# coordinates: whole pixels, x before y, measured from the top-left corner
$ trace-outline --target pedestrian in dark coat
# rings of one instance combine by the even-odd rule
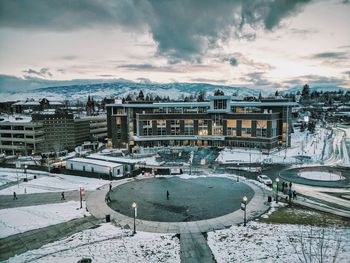
[[[290,202],[292,200],[292,196],[293,194],[291,189],[290,188],[288,192],[289,200]]]
[[[63,191],[61,194],[61,200],[65,200],[65,195]]]
[[[292,182],[289,183],[289,188],[292,189]]]
[[[169,191],[166,192],[167,200],[169,200],[169,194],[170,196]]]
[[[112,184],[110,182],[109,187],[109,191],[112,191]]]
[[[13,200],[14,200],[18,199],[16,193],[17,192],[13,192]]]
[[[285,185],[284,181],[283,183],[282,181],[282,191],[284,194]]]
[[[293,194],[293,200],[296,199],[297,199],[297,193],[294,189]]]

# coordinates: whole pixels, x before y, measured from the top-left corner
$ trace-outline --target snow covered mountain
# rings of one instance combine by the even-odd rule
[[[205,91],[207,95],[211,95],[215,90],[219,89],[228,95],[233,95],[242,98],[246,96],[258,96],[260,91],[258,90],[241,87],[237,87],[217,85],[202,83],[171,83],[167,84],[151,83],[141,83],[123,80],[110,83],[84,84],[80,85],[59,86],[40,88],[28,91],[29,92],[20,92],[16,91],[3,93],[0,100],[17,100],[29,98],[34,98],[36,99],[45,97],[52,100],[86,100],[88,95],[92,96],[96,99],[100,99],[111,96],[125,96],[128,94],[138,94],[141,89],[144,94],[152,94],[153,96],[168,97],[168,96],[172,99],[177,99],[192,95],[196,95],[201,91]]]

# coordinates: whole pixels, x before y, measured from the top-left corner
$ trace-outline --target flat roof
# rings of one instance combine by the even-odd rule
[[[210,101],[206,102],[166,102],[162,103],[142,104],[108,104],[106,105],[107,107],[120,106],[128,108],[151,108],[172,107],[209,107],[210,105]],[[296,106],[299,104],[295,102],[288,102],[290,101],[283,102],[279,101],[273,102],[264,102],[238,101],[230,101],[230,105],[233,106],[244,106],[248,107],[265,106]]]
[[[9,115],[0,115],[0,122],[5,123],[30,123],[32,121],[32,117],[28,116]]]
[[[87,157],[87,158],[92,159],[96,159],[100,160],[109,161],[115,163],[120,163],[135,164],[141,162],[141,160],[125,158],[126,157],[117,157],[109,156],[98,154],[92,154],[88,156]]]
[[[123,165],[119,163],[110,162],[99,160],[83,158],[71,158],[73,159],[68,159],[67,162],[77,162],[81,163],[92,164],[102,166],[115,168],[113,167],[119,167]]]

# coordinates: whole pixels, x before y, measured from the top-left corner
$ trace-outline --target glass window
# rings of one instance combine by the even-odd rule
[[[208,134],[208,120],[199,120],[198,123],[198,135],[203,136],[207,136]]]
[[[267,121],[265,120],[258,120],[257,122],[256,133],[256,137],[267,137]]]
[[[244,137],[251,137],[251,120],[242,120],[242,125],[241,136]]]
[[[185,121],[184,119],[184,131],[185,135],[193,135],[194,133],[194,122],[195,121],[186,119]]]

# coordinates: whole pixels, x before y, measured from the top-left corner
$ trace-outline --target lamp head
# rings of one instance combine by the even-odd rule
[[[135,202],[132,203],[132,208],[137,208],[137,203]]]
[[[277,183],[281,180],[277,177],[276,180]]]
[[[243,198],[244,203],[245,201],[246,203],[248,199],[245,195]]]

